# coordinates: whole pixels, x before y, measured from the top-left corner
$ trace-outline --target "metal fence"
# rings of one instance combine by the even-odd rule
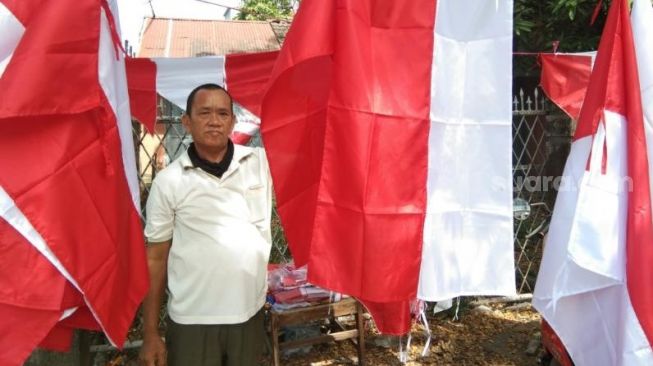
[[[513,187],[515,202],[516,217],[514,221],[514,245],[515,257],[516,285],[518,293],[532,293],[542,256],[544,234],[548,229],[552,206],[555,199],[555,185],[560,179],[550,175],[548,167],[551,148],[549,137],[549,122],[548,118],[551,109],[547,100],[538,87],[527,93],[521,88],[513,98]]]
[[[533,289],[542,253],[543,234],[546,230],[555,194],[554,188],[555,178],[547,175],[546,169],[550,149],[547,136],[547,113],[550,108],[543,94],[537,88],[527,94],[521,88],[513,100],[513,177],[514,197],[530,210],[528,217],[522,220],[515,220],[514,225],[515,238],[514,243],[517,289],[521,293],[531,293]],[[158,108],[158,118],[156,128],[153,134],[149,134],[138,124],[134,123],[134,137],[136,149],[143,210],[151,183],[159,170],[182,153],[190,142],[190,137],[185,131],[180,123],[181,109],[161,98]],[[290,255],[279,219],[275,209],[272,220],[273,245],[271,255],[271,262],[282,262],[290,259]],[[255,136],[249,144],[260,147],[260,138]]]

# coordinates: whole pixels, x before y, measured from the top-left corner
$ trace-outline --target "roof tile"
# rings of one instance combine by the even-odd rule
[[[262,21],[236,21],[202,20],[162,18],[146,18],[145,25],[138,57],[189,57],[270,51],[280,49],[280,43],[270,23]]]

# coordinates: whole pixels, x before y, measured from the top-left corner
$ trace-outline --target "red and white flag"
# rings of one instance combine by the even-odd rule
[[[262,105],[262,135],[270,162],[280,216],[296,265],[308,264],[308,280],[314,284],[360,298],[371,311],[381,332],[400,334],[409,331],[409,301],[417,297],[433,302],[461,295],[509,295],[515,293],[512,222],[511,137],[511,99],[512,1],[454,0],[425,0],[337,1],[303,0],[285,41]]]
[[[632,28],[627,0],[615,0],[611,6],[586,94],[556,203],[533,300],[534,305],[561,338],[576,365],[653,365],[653,265],[653,221],[651,212],[650,159],[652,149],[647,144],[646,128],[650,130],[651,119],[643,116],[653,112],[653,102],[641,96],[649,96],[653,80],[651,50],[653,46],[653,11],[648,0],[635,0]]]
[[[236,109],[238,119],[231,138],[237,143],[245,144],[258,132],[260,123],[260,106],[264,87],[268,82],[278,51],[271,52],[190,58],[128,58],[126,62],[130,101],[133,116],[143,123],[152,132],[156,121],[157,102],[156,97],[157,93],[182,109],[186,108],[187,97],[194,88],[202,84],[215,83],[226,87],[237,105],[241,107]]]
[[[140,203],[125,72],[124,60],[119,51],[118,25],[114,23],[115,3],[98,0],[0,0],[0,166],[0,330],[0,365],[21,365],[38,343],[63,350],[69,345],[73,327],[101,328],[114,345],[121,346],[148,285],[148,279],[139,207]]]

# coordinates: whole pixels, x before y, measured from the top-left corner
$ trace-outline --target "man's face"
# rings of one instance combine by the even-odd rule
[[[201,149],[220,150],[228,145],[228,138],[234,126],[234,118],[231,108],[229,96],[223,90],[217,90],[201,89],[195,95],[191,109],[191,115],[185,114],[182,118],[182,123],[191,135],[196,146]]]

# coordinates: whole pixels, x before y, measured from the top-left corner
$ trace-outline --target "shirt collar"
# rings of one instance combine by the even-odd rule
[[[231,163],[225,174],[236,169],[238,167],[240,162],[246,158],[254,152],[254,148],[234,143],[234,155]],[[188,169],[195,168],[186,150],[178,159],[183,169]]]

